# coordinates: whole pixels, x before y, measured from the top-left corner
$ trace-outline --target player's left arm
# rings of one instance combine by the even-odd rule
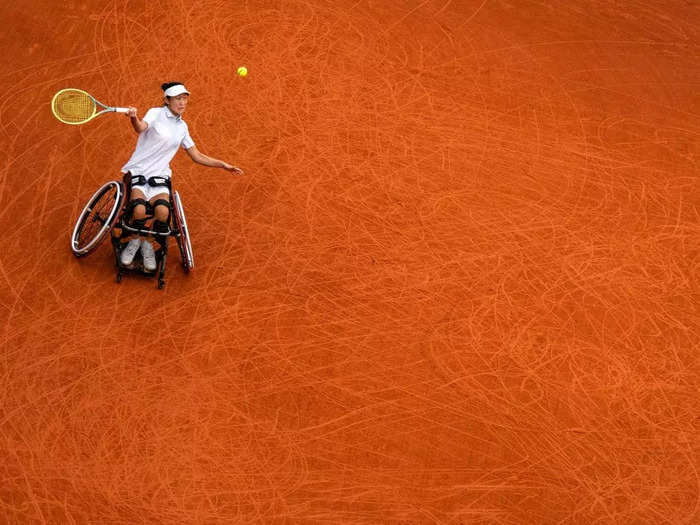
[[[198,150],[196,146],[191,146],[185,150],[190,157],[195,163],[209,167],[221,168],[233,173],[240,174],[244,174],[243,170],[218,159],[205,155]]]

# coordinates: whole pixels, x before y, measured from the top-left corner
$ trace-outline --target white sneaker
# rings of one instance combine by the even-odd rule
[[[143,239],[141,243],[141,247],[144,269],[150,272],[155,271],[157,266],[156,263],[156,259],[154,249],[152,243],[146,239]]]
[[[126,246],[122,250],[121,254],[120,259],[121,264],[127,266],[131,264],[135,256],[139,249],[141,244],[141,241],[138,237],[129,241]]]

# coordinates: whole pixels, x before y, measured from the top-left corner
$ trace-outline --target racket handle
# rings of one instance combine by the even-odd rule
[[[115,112],[120,113],[126,113],[128,112],[128,108],[118,107],[114,107],[116,108],[113,108]]]

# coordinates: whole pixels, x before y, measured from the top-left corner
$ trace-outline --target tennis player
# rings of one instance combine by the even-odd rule
[[[131,226],[143,230],[149,221],[148,207],[153,210],[152,230],[160,232],[168,232],[169,226],[170,202],[169,204],[171,170],[170,162],[177,152],[179,148],[183,148],[194,162],[209,167],[221,168],[232,173],[243,174],[241,169],[225,162],[205,155],[198,150],[189,133],[187,124],[182,117],[187,105],[190,93],[181,82],[168,82],[161,86],[164,93],[164,106],[149,109],[141,120],[135,107],[129,107],[127,115],[133,128],[138,135],[136,147],[130,159],[122,168],[122,173],[131,175]],[[151,272],[156,270],[156,261],[154,247],[151,241],[146,237],[132,236],[121,252],[120,260],[123,265],[130,265],[140,248],[145,270]]]

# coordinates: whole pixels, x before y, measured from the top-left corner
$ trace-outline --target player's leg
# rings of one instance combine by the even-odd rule
[[[169,193],[161,193],[155,196],[150,200],[150,204],[153,210],[153,219],[152,230],[156,232],[160,232],[164,233],[169,231],[169,222],[170,208]],[[154,271],[156,267],[155,249],[151,240],[146,238],[142,238],[141,247],[144,263],[144,268],[149,271]],[[167,242],[167,238],[162,238],[160,242]]]
[[[127,224],[133,228],[142,229],[145,227],[148,217],[148,202],[144,193],[140,190],[136,188],[131,188],[131,200],[129,204],[129,209],[127,217],[128,222]],[[127,265],[131,264],[141,245],[141,237],[135,234],[125,238],[127,242],[121,253],[120,260],[122,264]]]

